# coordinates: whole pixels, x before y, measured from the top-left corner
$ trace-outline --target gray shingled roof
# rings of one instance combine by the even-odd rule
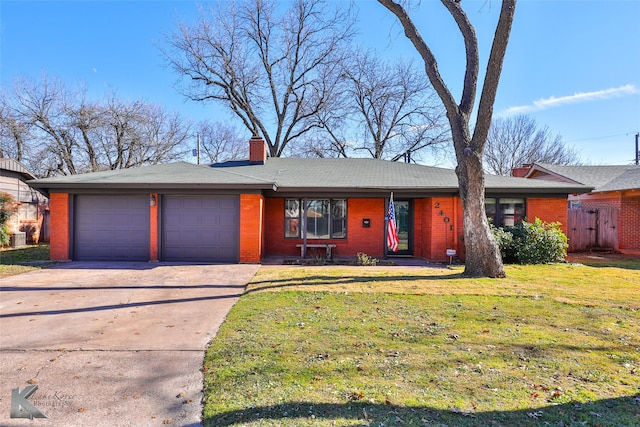
[[[49,189],[98,188],[116,188],[141,189],[180,188],[259,189],[279,191],[374,191],[378,190],[418,192],[457,192],[458,186],[455,172],[450,169],[371,159],[268,158],[265,164],[251,164],[247,161],[234,161],[210,165],[195,165],[183,162],[129,169],[50,178],[31,181],[32,185]],[[486,175],[486,187],[488,191],[547,193],[573,193],[588,192],[591,188],[578,184],[570,184],[558,182]]]
[[[616,191],[635,189],[640,189],[640,166],[636,165],[619,165],[571,166],[567,166],[544,164],[535,163],[527,176],[533,174],[536,170],[550,173],[561,176],[577,183],[589,186],[594,188],[593,192]]]
[[[40,179],[28,182],[34,187],[54,189],[59,188],[192,188],[209,188],[232,189],[243,188],[270,189],[274,186],[273,182],[248,176],[243,176],[226,169],[215,169],[199,166],[185,162],[173,163],[117,170],[113,170]]]

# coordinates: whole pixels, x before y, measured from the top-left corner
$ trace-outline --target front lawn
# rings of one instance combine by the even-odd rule
[[[640,426],[640,261],[619,266],[570,264],[543,266],[507,266],[507,280],[461,278],[461,268],[445,269],[369,267],[262,267],[213,340],[205,358],[205,424],[212,426],[391,426],[395,425],[462,426]]]
[[[49,264],[49,244],[42,244],[40,245],[32,245],[21,248],[4,248],[0,249],[0,278],[20,274],[38,269],[45,265]]]

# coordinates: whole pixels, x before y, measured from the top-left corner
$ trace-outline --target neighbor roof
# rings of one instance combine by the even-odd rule
[[[580,166],[566,166],[534,163],[525,177],[536,179],[558,179],[563,181],[586,185],[594,188],[592,192],[621,191],[635,189],[640,189],[640,166],[636,165],[612,165]]]
[[[233,161],[208,165],[195,165],[183,162],[137,168],[42,179],[30,182],[33,186],[54,189],[101,188],[156,189],[162,188],[209,189],[260,189],[278,192],[317,191],[394,191],[417,192],[458,192],[458,184],[455,171],[449,169],[373,159],[268,158],[264,164],[251,164],[247,161]],[[563,194],[588,192],[591,188],[581,184],[534,180],[490,175],[485,175],[486,190],[490,192],[552,193]]]
[[[23,176],[25,180],[34,179],[35,177],[27,168],[15,159],[7,158],[0,158],[0,169],[6,170],[10,171],[15,172]]]

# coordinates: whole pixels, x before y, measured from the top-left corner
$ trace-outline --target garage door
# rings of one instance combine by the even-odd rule
[[[162,260],[167,261],[224,262],[238,262],[239,252],[239,200],[237,196],[163,196],[162,211]]]
[[[149,195],[139,195],[113,196],[107,195],[77,195],[75,201],[74,224],[75,259],[80,260],[111,261],[149,261],[149,238]]]

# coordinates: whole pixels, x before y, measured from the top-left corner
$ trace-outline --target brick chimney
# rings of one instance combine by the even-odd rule
[[[250,147],[250,151],[249,156],[250,164],[265,164],[267,157],[267,153],[266,144],[264,140],[259,136],[255,135],[251,137],[249,143]]]
[[[522,177],[526,176],[529,171],[530,170],[532,165],[530,164],[524,164],[520,167],[517,167],[512,169],[511,174],[512,177]]]

